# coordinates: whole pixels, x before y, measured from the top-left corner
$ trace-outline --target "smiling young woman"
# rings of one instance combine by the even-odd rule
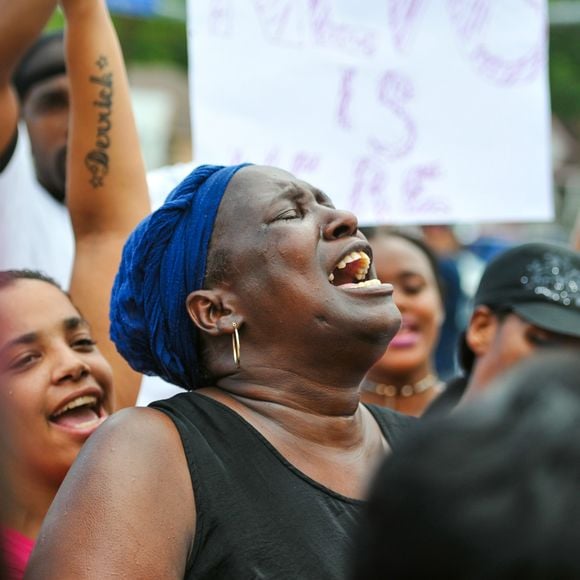
[[[335,208],[323,192],[279,169],[254,166],[204,166],[195,170],[170,196],[163,207],[142,222],[127,242],[112,298],[112,336],[120,351],[137,371],[159,375],[189,390],[167,401],[120,412],[106,422],[84,448],[51,508],[31,563],[30,578],[89,578],[96,569],[101,577],[218,579],[224,578],[341,579],[346,576],[348,556],[369,481],[382,458],[397,446],[413,419],[387,409],[360,404],[359,383],[400,327],[400,314],[392,299],[393,286],[377,280],[369,244],[358,230],[355,215]]]
[[[149,209],[148,194],[122,57],[104,0],[60,0],[66,19],[67,92],[70,83],[71,125],[68,135],[67,198],[75,235],[76,253],[69,294],[64,293],[52,279],[37,272],[18,270],[0,271],[0,402],[3,412],[3,429],[8,440],[3,464],[11,493],[10,508],[2,519],[2,547],[11,578],[20,578],[46,512],[82,445],[117,407],[134,404],[141,377],[127,366],[109,339],[108,303],[124,239]],[[56,6],[54,0],[23,0],[17,3],[2,1],[3,15],[0,50],[18,59]],[[93,151],[104,143],[96,101],[103,96],[102,80],[114,84],[115,90],[107,142],[97,180],[89,162]],[[0,91],[0,103],[7,103],[13,96],[10,89]],[[114,398],[113,377],[120,387]]]
[[[2,382],[1,399],[3,408],[11,410],[5,419],[8,423],[14,458],[11,468],[11,476],[16,487],[33,487],[36,482],[42,489],[49,480],[55,493],[83,443],[112,411],[112,372],[110,366],[96,348],[87,322],[82,318],[67,296],[54,284],[33,274],[2,272],[0,276],[0,362]],[[34,536],[34,530],[27,530],[28,535]]]
[[[392,408],[404,413],[417,416],[442,392],[444,385],[436,376],[433,359],[444,315],[441,283],[439,277],[436,257],[422,240],[395,230],[390,230],[371,237],[375,265],[379,279],[394,284],[394,300],[402,315],[402,323],[398,333],[390,343],[388,349],[370,370],[362,384],[362,400]]]

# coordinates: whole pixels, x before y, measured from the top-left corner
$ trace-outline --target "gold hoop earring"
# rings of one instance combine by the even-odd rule
[[[240,343],[238,330],[238,326],[237,322],[233,322],[232,346],[233,352],[233,356],[234,362],[237,368],[240,368]]]

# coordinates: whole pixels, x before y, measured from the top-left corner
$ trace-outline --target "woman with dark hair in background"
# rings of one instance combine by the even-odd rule
[[[369,240],[371,244],[378,278],[394,285],[394,300],[402,315],[402,327],[389,345],[388,349],[370,370],[362,384],[362,401],[395,409],[406,414],[420,416],[424,410],[444,389],[444,383],[438,378],[434,365],[434,354],[444,316],[442,283],[440,278],[436,256],[421,239],[397,230],[376,230],[370,232]]]

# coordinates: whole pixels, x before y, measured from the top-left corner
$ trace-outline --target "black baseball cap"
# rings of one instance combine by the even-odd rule
[[[566,247],[550,243],[528,243],[511,248],[497,256],[489,263],[484,272],[474,298],[474,306],[486,305],[494,309],[505,309],[513,312],[526,321],[548,331],[574,337],[580,337],[580,253]]]

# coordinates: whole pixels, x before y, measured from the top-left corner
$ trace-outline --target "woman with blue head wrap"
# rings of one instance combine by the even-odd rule
[[[387,409],[360,405],[359,383],[400,326],[400,316],[392,300],[392,286],[376,280],[370,247],[358,230],[355,215],[335,208],[323,192],[279,169],[244,165],[231,167],[201,166],[171,193],[165,205],[142,222],[126,244],[111,303],[111,335],[119,350],[135,370],[160,376],[190,391],[150,406],[118,413],[97,433],[53,509],[38,557],[44,579],[58,576],[58,562],[66,556],[71,576],[88,579],[97,568],[101,577],[228,579],[233,578],[345,578],[347,555],[369,477],[387,450],[393,449],[411,420]]]

